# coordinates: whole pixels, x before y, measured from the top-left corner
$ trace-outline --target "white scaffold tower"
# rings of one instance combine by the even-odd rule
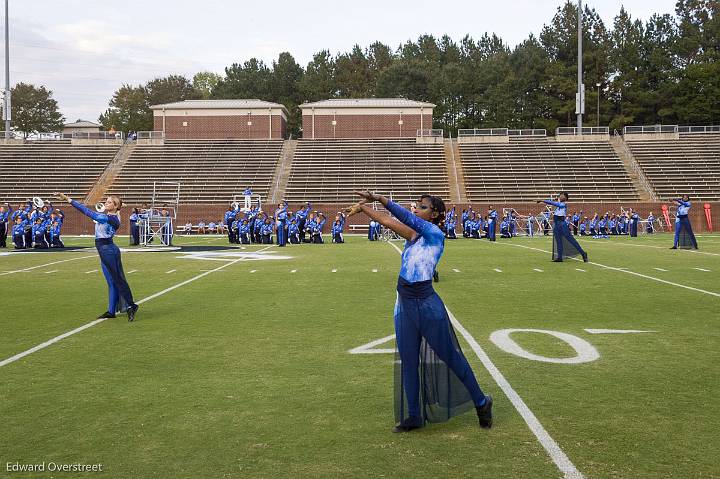
[[[153,190],[152,201],[150,207],[145,212],[141,212],[140,218],[138,222],[140,241],[141,246],[171,246],[174,232],[174,227],[177,217],[179,207],[180,193],[180,183],[174,182],[153,182]]]

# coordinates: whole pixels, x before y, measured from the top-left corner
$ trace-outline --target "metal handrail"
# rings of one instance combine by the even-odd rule
[[[678,132],[683,133],[699,134],[704,133],[720,133],[720,125],[712,125],[708,126],[678,126]]]
[[[650,125],[648,126],[625,126],[623,130],[623,134],[642,134],[665,133],[678,133],[678,125]]]
[[[122,131],[112,132],[102,131],[100,132],[75,132],[66,134],[62,134],[63,138],[82,139],[89,139],[87,140],[100,139],[104,140],[113,139],[124,139],[124,134]]]
[[[163,131],[138,131],[137,133],[136,131],[137,139],[164,139],[165,137],[165,132]]]
[[[508,136],[508,128],[486,128],[484,129],[458,129],[458,137],[469,136]]]
[[[548,132],[544,129],[512,129],[508,131],[508,136],[529,136],[546,137]]]
[[[658,201],[658,197],[654,189],[647,178],[644,172],[640,166],[632,153],[629,149],[625,141],[622,138],[619,140],[622,145],[623,151],[630,160],[633,170],[636,174],[639,180],[645,189],[645,190],[649,192],[652,200],[654,201]]]
[[[444,136],[444,130],[440,129],[418,129],[416,133],[417,138],[418,137],[428,137],[443,138]]]
[[[609,135],[609,127],[582,127],[581,132],[582,135]],[[556,136],[567,135],[578,135],[578,127],[557,127],[556,130]]]

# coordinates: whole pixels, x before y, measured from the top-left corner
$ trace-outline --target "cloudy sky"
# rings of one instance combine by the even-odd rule
[[[196,71],[208,70],[222,73],[225,66],[256,56],[270,63],[280,52],[289,51],[303,67],[318,50],[329,49],[334,53],[348,51],[355,43],[365,47],[377,39],[393,47],[426,33],[438,36],[446,34],[459,41],[466,33],[478,39],[484,32],[495,32],[513,46],[548,23],[563,0],[458,1],[394,0],[370,0],[350,2],[324,0],[259,2],[220,0],[128,0],[117,2],[89,2],[85,0],[10,0],[11,83],[26,82],[45,86],[53,91],[62,112],[68,121],[80,118],[95,121],[106,108],[111,95],[122,83],[139,84],[158,76],[176,73],[191,77]],[[673,13],[675,0],[592,0],[588,2],[609,25],[623,3],[633,17],[645,20],[655,13]]]

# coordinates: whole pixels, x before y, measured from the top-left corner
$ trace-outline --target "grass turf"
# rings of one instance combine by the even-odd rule
[[[472,413],[407,435],[392,434],[392,354],[350,355],[348,350],[392,333],[392,310],[399,257],[391,245],[350,237],[346,245],[305,245],[268,249],[266,256],[290,256],[279,260],[239,261],[144,303],[133,325],[123,317],[103,322],[0,369],[0,467],[10,477],[48,477],[50,473],[7,473],[6,463],[102,463],[105,477],[398,477],[561,477],[561,473],[466,343],[460,340],[484,390],[496,396],[496,426],[489,431],[480,430]],[[594,264],[549,262],[549,238],[486,242],[460,239],[447,244],[436,289],[448,307],[474,337],[579,470],[587,477],[719,477],[716,455],[720,422],[720,327],[718,321],[720,284],[720,235],[699,237],[701,253],[668,250],[670,235],[581,241]],[[0,256],[0,286],[6,293],[5,314],[0,317],[0,361],[90,321],[106,308],[106,288],[94,249]],[[124,253],[123,262],[137,300],[227,264],[222,261],[179,258],[184,251],[225,245],[221,238],[178,238],[183,252]],[[493,331],[507,328],[534,328],[570,333],[591,343],[601,355],[597,361],[581,364],[554,364],[527,360],[498,349],[488,338]],[[573,357],[572,348],[549,335],[516,332],[512,338],[531,353],[552,357]],[[653,330],[644,334],[588,334],[586,328]],[[677,284],[664,283],[601,266],[616,267]],[[91,239],[71,239],[65,243],[90,247]],[[248,246],[244,253],[260,250],[262,246]],[[58,261],[62,263],[10,273]]]

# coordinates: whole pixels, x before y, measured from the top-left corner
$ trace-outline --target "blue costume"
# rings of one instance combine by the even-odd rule
[[[286,232],[286,224],[288,205],[284,200],[282,207],[277,209],[275,214],[276,222],[277,238],[277,242],[278,246],[283,247],[285,246],[287,241]]]
[[[652,214],[647,217],[647,222],[646,231],[649,235],[654,233],[654,224],[655,218]]]
[[[30,246],[26,244],[26,237],[25,233],[27,222],[22,220],[20,223],[15,223],[12,229],[12,238],[15,249],[23,249]]]
[[[638,230],[639,216],[636,212],[633,212],[630,218],[629,231],[630,238],[631,237],[637,237]]]
[[[0,212],[0,248],[4,248],[8,245],[6,244],[8,233],[8,222],[11,211],[10,209]]]
[[[675,231],[673,248],[694,249],[698,249],[697,241],[692,230],[691,224],[689,220],[688,215],[691,204],[689,201],[686,202],[681,199],[677,199],[675,200],[678,205],[676,214]]]
[[[343,233],[345,220],[345,215],[341,214],[338,220],[333,223],[331,231],[332,239],[332,243],[344,243]]]
[[[292,220],[288,227],[288,239],[291,244],[300,244],[299,235],[299,227],[297,224],[296,220]]]
[[[553,251],[552,260],[558,262],[563,261],[563,259],[581,255],[584,261],[587,261],[587,256],[576,240],[571,234],[565,219],[566,215],[567,207],[565,202],[557,202],[550,200],[542,200],[546,204],[556,206],[553,219]]]
[[[496,234],[497,212],[492,208],[488,213],[487,236],[490,241],[496,241]]]
[[[444,250],[444,234],[437,225],[423,220],[404,208],[390,201],[386,207],[397,219],[414,230],[416,234],[414,241],[406,241],[402,255],[400,272],[398,280],[394,319],[399,359],[395,367],[395,407],[396,419],[400,422],[413,418],[419,422],[442,422],[475,406],[480,407],[486,404],[486,398],[479,386],[473,372],[461,350],[444,304],[432,287],[433,273]]]
[[[310,203],[307,203],[306,206],[301,209],[296,213],[296,217],[299,230],[299,239],[302,243],[305,241],[306,227],[306,221],[311,209]]]
[[[120,249],[113,243],[113,238],[120,225],[119,216],[92,211],[82,203],[72,200],[71,205],[90,218],[95,222],[95,245],[100,257],[103,274],[108,284],[109,292],[108,312],[112,314],[124,311],[136,306],[129,285],[126,280],[122,266]]]
[[[236,211],[231,207],[225,212],[223,221],[227,227],[228,233],[228,240],[230,244],[237,243],[237,238],[235,237],[235,233],[232,227],[233,222],[236,216]]]

